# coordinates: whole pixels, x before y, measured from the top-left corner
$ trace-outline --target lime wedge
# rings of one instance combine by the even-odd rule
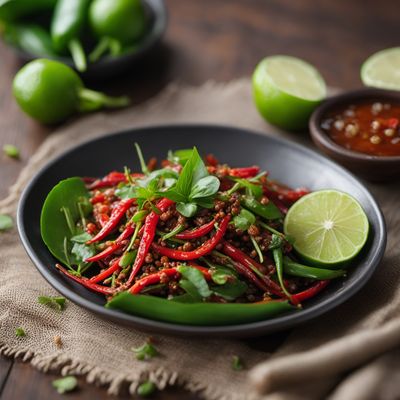
[[[320,74],[313,66],[302,60],[291,56],[275,55],[263,59],[257,66],[252,77],[254,101],[261,115],[270,123],[289,130],[299,130],[307,127],[308,120],[310,115],[315,108],[326,96],[326,86],[324,81]]]
[[[340,265],[349,261],[357,255],[365,244],[368,236],[369,226],[367,217],[358,201],[346,193],[335,190],[323,190],[307,194],[299,200],[289,209],[284,222],[284,232],[294,238],[294,248],[301,257],[314,264],[326,267]]]
[[[361,68],[361,79],[364,85],[379,88],[396,90],[400,90],[400,47],[396,47],[383,50],[376,53],[369,57],[364,63]]]

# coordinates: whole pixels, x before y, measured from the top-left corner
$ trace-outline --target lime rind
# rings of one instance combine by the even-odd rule
[[[284,222],[284,232],[295,239],[294,248],[301,257],[311,263],[322,266],[332,266],[343,265],[358,255],[368,239],[369,225],[366,214],[356,199],[348,194],[337,190],[322,190],[306,195],[296,202],[289,210]]]
[[[379,51],[370,56],[362,65],[360,73],[362,82],[367,86],[385,89],[400,90],[400,47],[394,47]]]

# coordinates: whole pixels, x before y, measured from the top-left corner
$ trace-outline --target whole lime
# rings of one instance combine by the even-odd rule
[[[303,60],[289,56],[277,55],[264,58],[257,66],[252,77],[253,95],[256,106],[261,115],[270,123],[279,127],[290,130],[299,130],[307,127],[309,117],[314,109],[326,97],[326,86],[324,80],[315,68]]]
[[[13,93],[19,105],[25,113],[43,123],[50,124],[61,122],[76,112],[79,106],[79,89],[83,87],[83,83],[77,74],[69,67],[59,62],[46,59],[37,59],[24,66],[16,75],[13,81]]]
[[[94,0],[91,4],[89,11],[89,19],[92,30],[99,37],[107,37],[115,39],[126,45],[130,44],[142,36],[145,30],[147,22],[145,11],[143,6],[140,0]]]

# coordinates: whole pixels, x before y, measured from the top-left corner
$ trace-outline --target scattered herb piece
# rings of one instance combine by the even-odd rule
[[[12,228],[13,226],[13,222],[12,218],[8,215],[2,214],[0,214],[0,231],[4,231]]]
[[[244,369],[244,366],[242,361],[240,357],[236,355],[235,354],[232,358],[232,369],[236,371],[240,371]]]
[[[67,392],[69,392],[73,390],[77,387],[78,383],[76,377],[72,376],[68,376],[55,380],[52,382],[52,386],[56,389],[59,394],[63,394]]]
[[[54,297],[48,296],[39,296],[38,299],[39,304],[47,305],[51,307],[55,308],[61,311],[64,309],[66,300],[64,297],[52,296]]]
[[[15,335],[18,337],[25,337],[26,335],[26,334],[23,328],[19,327],[15,329]]]
[[[14,145],[9,144],[5,144],[3,147],[3,151],[8,157],[18,159],[20,156],[20,152],[18,148]]]
[[[146,343],[141,346],[137,348],[132,348],[132,350],[136,355],[136,359],[140,360],[141,361],[150,359],[159,355],[159,353],[152,343],[148,340]]]
[[[233,219],[233,223],[235,227],[243,231],[247,230],[250,226],[256,222],[256,218],[255,218],[254,214],[247,210],[242,208],[239,214],[234,217]]]
[[[137,389],[137,394],[142,397],[146,397],[151,395],[152,394],[156,391],[156,387],[154,383],[150,381],[146,381],[139,385]]]

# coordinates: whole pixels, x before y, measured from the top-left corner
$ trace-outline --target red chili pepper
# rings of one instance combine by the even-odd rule
[[[293,303],[297,304],[302,302],[315,296],[316,295],[328,285],[330,281],[328,280],[321,280],[316,283],[312,286],[305,290],[296,294],[291,295],[291,299]]]
[[[145,221],[143,233],[139,246],[137,255],[134,262],[131,273],[126,283],[128,287],[132,284],[133,280],[140,269],[143,263],[148,252],[155,235],[156,229],[160,215],[153,211],[146,217]],[[162,212],[166,211],[174,202],[171,199],[163,198],[157,203],[156,207]]]
[[[135,229],[132,224],[127,224],[124,230],[117,239],[116,239],[114,243],[101,252],[93,256],[86,259],[85,262],[96,262],[105,258],[111,255],[120,248],[122,247],[122,242],[127,239],[131,236],[133,235]]]
[[[255,285],[260,289],[265,292],[268,292],[269,290],[268,286],[255,275],[254,272],[238,262],[232,260],[232,262],[235,268],[238,273],[244,276]]]
[[[102,214],[94,214],[96,220],[101,227],[102,228],[108,223],[110,219],[109,215],[100,213]]]
[[[102,193],[100,193],[94,196],[90,199],[91,204],[102,203],[104,202],[106,198],[104,194]]]
[[[61,272],[76,282],[93,291],[107,295],[116,293],[114,288],[112,288],[103,286],[96,283],[91,282],[88,278],[83,277],[79,277],[71,273],[62,266],[60,264],[56,264],[56,268]]]
[[[256,176],[259,173],[260,169],[258,166],[251,166],[253,167],[237,168],[233,168],[229,169],[229,171],[228,175],[235,177],[242,178],[248,178]]]
[[[123,182],[127,182],[126,176],[125,174],[121,172],[113,171],[101,179],[96,180],[90,184],[88,185],[88,189],[91,190],[107,187],[117,186],[118,184]],[[130,175],[133,178],[143,177],[143,174],[138,173],[134,173]]]
[[[387,126],[392,129],[397,129],[397,128],[399,125],[399,119],[397,118],[389,118],[387,122]]]
[[[236,247],[231,244],[227,242],[223,242],[223,247],[222,252],[236,261],[243,265],[249,269],[255,268],[259,270],[264,268],[263,266]],[[285,297],[281,290],[278,284],[273,281],[267,276],[264,275],[263,278],[259,277],[265,284],[272,293],[281,297]]]
[[[216,167],[218,165],[218,161],[216,157],[212,154],[207,154],[205,158],[206,164],[210,166]]]
[[[160,254],[176,260],[193,260],[208,254],[212,251],[215,247],[222,239],[226,231],[228,224],[230,220],[230,216],[226,215],[222,220],[214,236],[210,239],[205,242],[198,248],[192,251],[184,252],[186,251],[177,250],[161,246],[155,243],[152,244],[153,249]]]
[[[119,257],[105,270],[94,276],[90,278],[90,282],[95,283],[101,282],[103,281],[121,268],[119,264],[122,257]]]
[[[176,268],[168,268],[170,269],[165,269],[153,274],[147,276],[142,278],[135,283],[130,289],[129,292],[132,294],[137,294],[141,292],[145,287],[150,285],[159,283],[161,280],[163,275],[165,275],[171,277],[179,274]]]
[[[135,199],[124,199],[126,200],[121,200],[113,210],[109,220],[102,228],[93,238],[85,243],[90,244],[97,242],[101,240],[111,233],[125,214],[126,212],[131,206],[134,203]]]
[[[209,233],[214,228],[215,220],[216,219],[214,219],[209,222],[205,224],[198,228],[192,230],[186,231],[184,231],[175,235],[176,238],[185,240],[197,238],[201,237]]]

